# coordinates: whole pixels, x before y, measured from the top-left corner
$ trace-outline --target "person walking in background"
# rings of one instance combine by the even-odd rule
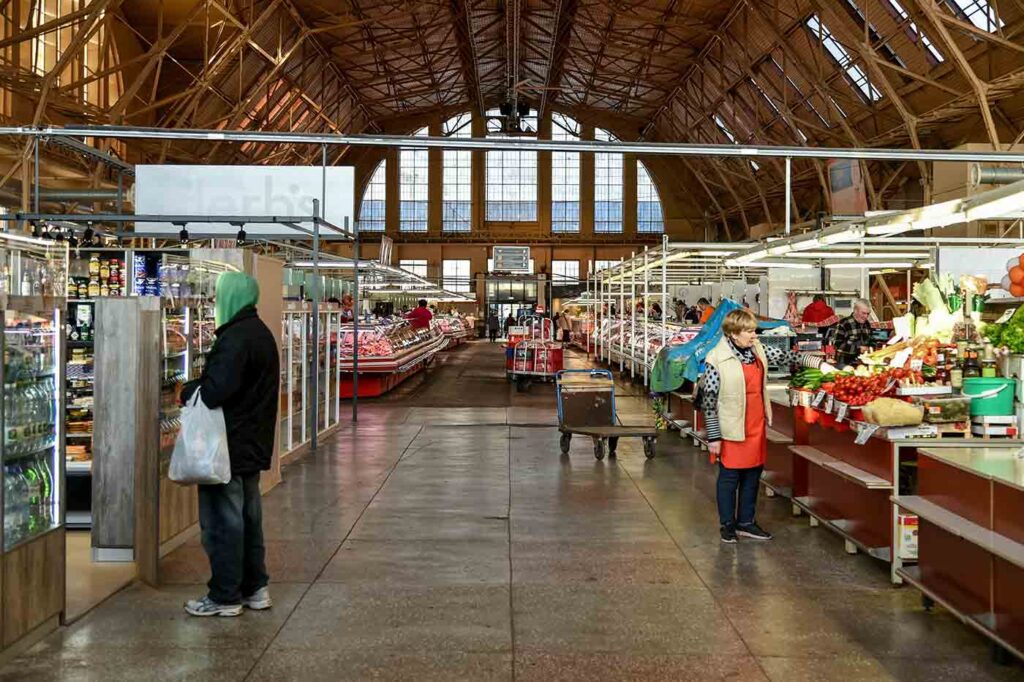
[[[516,325],[517,321],[515,317],[510,312],[505,321],[505,336],[508,337],[510,328]]]
[[[487,323],[489,339],[491,343],[495,342],[498,336],[500,323],[497,315],[492,312],[487,316]]]
[[[184,405],[198,389],[203,403],[210,409],[223,408],[232,476],[226,485],[198,485],[199,513],[202,544],[210,562],[211,572],[207,596],[186,602],[185,611],[194,616],[239,616],[244,608],[263,610],[271,607],[262,528],[260,472],[270,468],[275,437],[280,374],[278,349],[273,334],[256,314],[260,288],[252,277],[238,271],[219,275],[216,285],[215,320],[215,341],[200,377],[185,384],[180,395]]]
[[[571,339],[571,321],[567,314],[564,311],[559,313],[556,320],[557,326],[560,331],[561,339],[562,343],[569,343]]]
[[[771,425],[772,413],[767,391],[767,368],[770,364],[783,365],[801,364],[808,367],[819,367],[824,371],[835,370],[818,356],[783,350],[774,346],[765,347],[756,339],[757,317],[748,309],[736,309],[726,315],[722,324],[722,338],[706,357],[706,364],[700,387],[701,407],[704,417],[711,462],[718,465],[717,498],[722,543],[736,543],[738,535],[758,540],[771,540],[772,535],[758,526],[755,519],[758,489],[767,451],[767,427]]]

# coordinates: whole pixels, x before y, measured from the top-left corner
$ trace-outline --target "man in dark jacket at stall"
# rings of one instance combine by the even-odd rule
[[[226,485],[198,485],[202,543],[210,561],[211,573],[208,595],[186,602],[186,611],[193,616],[239,616],[245,608],[260,610],[271,607],[265,563],[260,490],[260,471],[270,469],[273,450],[279,391],[279,354],[273,335],[256,313],[259,289],[255,279],[243,273],[222,273],[217,280],[215,310],[216,338],[201,376],[185,385],[180,396],[183,404],[199,389],[202,402],[211,409],[223,408],[232,476]]]

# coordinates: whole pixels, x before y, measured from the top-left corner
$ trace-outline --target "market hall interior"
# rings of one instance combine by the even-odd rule
[[[1020,668],[992,664],[987,641],[939,608],[926,611],[916,590],[891,587],[885,565],[863,554],[846,555],[841,538],[792,514],[787,501],[761,496],[757,520],[776,535],[772,543],[721,544],[715,508],[715,475],[706,455],[671,431],[659,436],[657,458],[646,460],[639,441],[622,440],[615,459],[595,460],[589,440],[574,439],[569,456],[560,456],[554,389],[540,383],[521,393],[505,380],[501,346],[477,340],[439,358],[434,366],[381,399],[361,403],[357,423],[346,422],[314,452],[285,469],[283,482],[264,497],[264,519],[274,607],[237,618],[192,619],[180,605],[201,591],[210,569],[196,539],[162,559],[164,582],[158,589],[134,583],[71,625],[58,631],[0,670],[3,680],[333,680],[346,679],[527,680],[614,679],[689,680],[1020,680]],[[642,384],[618,384],[618,414],[628,424],[652,419]],[[585,355],[571,351],[566,365],[590,367]]]

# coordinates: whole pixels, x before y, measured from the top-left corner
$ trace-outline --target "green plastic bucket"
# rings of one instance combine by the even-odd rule
[[[964,396],[971,397],[971,416],[1010,416],[1014,414],[1014,403],[1016,378],[1002,378],[970,377],[965,379],[962,391]]]

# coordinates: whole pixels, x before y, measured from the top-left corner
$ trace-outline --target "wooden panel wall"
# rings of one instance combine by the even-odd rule
[[[65,532],[63,528],[58,528],[3,555],[2,585],[3,589],[3,647],[10,646],[39,626],[62,612],[65,601]]]

